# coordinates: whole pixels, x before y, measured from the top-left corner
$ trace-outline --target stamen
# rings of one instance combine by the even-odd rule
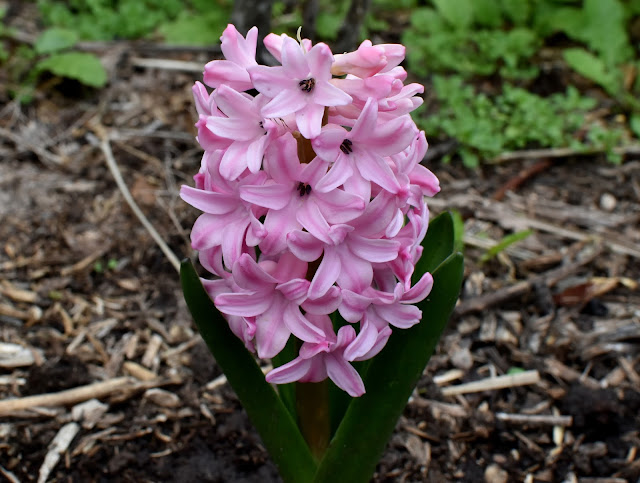
[[[340,144],[340,149],[344,154],[348,154],[352,152],[353,152],[352,143],[349,139],[344,139],[341,145]]]
[[[306,193],[306,195],[310,194],[311,190],[311,186],[307,184],[300,182],[297,188],[298,192],[299,190],[300,197],[303,197]]]
[[[308,92],[308,93],[312,91],[315,86],[315,80],[314,78],[310,78],[308,79],[300,80],[299,85],[302,91]]]

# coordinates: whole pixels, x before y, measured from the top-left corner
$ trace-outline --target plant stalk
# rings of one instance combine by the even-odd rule
[[[329,387],[328,380],[317,383],[296,383],[296,403],[300,430],[309,447],[312,454],[317,461],[321,460],[328,446],[330,438],[329,391]]]

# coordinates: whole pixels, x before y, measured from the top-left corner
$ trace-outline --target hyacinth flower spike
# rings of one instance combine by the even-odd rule
[[[429,221],[428,199],[441,190],[436,176],[420,163],[429,145],[408,114],[422,103],[419,84],[404,85],[404,46],[364,41],[355,52],[333,55],[328,45],[269,33],[263,41],[280,66],[259,66],[255,59],[258,32],[254,27],[244,36],[231,24],[220,37],[224,59],[206,64],[203,83],[194,84],[198,137],[204,153],[194,186],[182,186],[181,198],[201,212],[192,229],[191,240],[202,267],[212,275],[200,280],[189,260],[182,263],[181,276],[186,302],[204,339],[247,412],[286,482],[368,482],[413,388],[419,380],[457,299],[462,277],[462,256],[453,252],[453,222],[447,213]]]

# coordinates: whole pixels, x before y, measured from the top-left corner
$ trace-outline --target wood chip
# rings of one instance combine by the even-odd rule
[[[70,422],[60,428],[58,432],[51,442],[49,448],[48,452],[42,465],[39,471],[38,483],[45,483],[47,480],[51,472],[55,467],[59,461],[61,456],[68,448],[73,439],[74,439],[80,428],[78,424],[74,422]]]
[[[18,398],[0,400],[0,417],[5,416],[12,416],[17,411],[39,407],[47,407],[71,405],[93,398],[101,398],[123,389],[131,386],[136,381],[128,377],[120,377],[54,393],[22,397]]]
[[[157,374],[144,367],[137,363],[132,361],[127,361],[123,363],[123,370],[130,375],[141,381],[150,381],[157,378]]]
[[[147,348],[144,355],[142,359],[142,364],[148,368],[157,367],[159,363],[158,352],[160,348],[163,341],[162,337],[157,334],[153,334],[151,338],[148,343]]]
[[[517,414],[512,414],[501,412],[496,413],[496,419],[504,422],[531,426],[548,425],[567,426],[571,426],[573,421],[572,416],[554,415],[539,415]]]
[[[153,388],[148,390],[144,393],[144,397],[150,401],[158,406],[169,408],[174,408],[178,407],[182,405],[180,398],[175,394],[165,390],[157,388]]]
[[[459,385],[447,387],[442,389],[443,395],[448,396],[494,390],[538,383],[540,380],[540,376],[537,370],[532,370],[523,372],[494,377]]]
[[[12,368],[29,366],[35,363],[35,358],[33,352],[29,349],[17,344],[0,342],[0,367],[7,368]]]

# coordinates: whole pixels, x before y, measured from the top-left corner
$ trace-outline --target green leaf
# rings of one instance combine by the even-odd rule
[[[631,131],[635,134],[636,138],[640,139],[640,114],[633,114],[630,119],[629,123]]]
[[[37,38],[34,47],[37,54],[47,54],[73,47],[78,40],[78,36],[76,32],[67,29],[54,27],[46,30]]]
[[[220,33],[226,26],[229,19],[229,13],[225,10],[221,9],[209,11],[206,15],[200,14],[190,14],[186,12],[174,21],[166,23],[160,26],[159,30],[167,43],[182,45],[192,45],[203,46],[217,44],[220,42]]]
[[[414,284],[425,272],[432,272],[453,252],[454,242],[454,221],[450,212],[445,212],[430,221],[426,235],[422,245],[423,247],[423,252],[421,257],[416,265],[414,272]]]
[[[107,81],[107,74],[99,59],[90,53],[72,52],[53,55],[39,62],[35,67],[39,72],[44,71],[48,71],[56,75],[77,80],[82,83],[94,87],[103,87]]]
[[[473,20],[473,0],[433,0],[433,2],[440,14],[455,28],[462,30],[468,29]]]
[[[526,238],[532,234],[533,234],[533,230],[529,229],[513,233],[508,235],[504,237],[496,244],[487,250],[487,251],[480,259],[481,264],[486,262],[504,250],[511,245]]]
[[[464,250],[464,221],[460,212],[456,210],[452,210],[451,215],[453,220],[454,236],[454,246],[453,251],[462,253]]]
[[[278,468],[284,481],[294,483],[312,481],[316,467],[316,463],[293,418],[270,384],[265,381],[264,375],[245,346],[231,331],[226,320],[216,308],[205,290],[190,261],[186,260],[181,263],[181,281],[185,299],[199,331],[241,402],[252,422],[260,434],[264,444]]]
[[[607,68],[602,60],[584,49],[577,48],[565,49],[563,55],[565,60],[575,71],[600,85],[611,93],[616,90],[616,79]]]
[[[449,318],[459,294],[463,273],[463,259],[461,254],[453,254],[433,272],[435,283],[432,291],[428,298],[417,305],[423,311],[423,321],[409,329],[394,331],[385,348],[372,360],[365,379],[366,394],[352,401],[324,457],[321,461],[314,482],[351,483],[368,482],[401,414],[433,351]]]

